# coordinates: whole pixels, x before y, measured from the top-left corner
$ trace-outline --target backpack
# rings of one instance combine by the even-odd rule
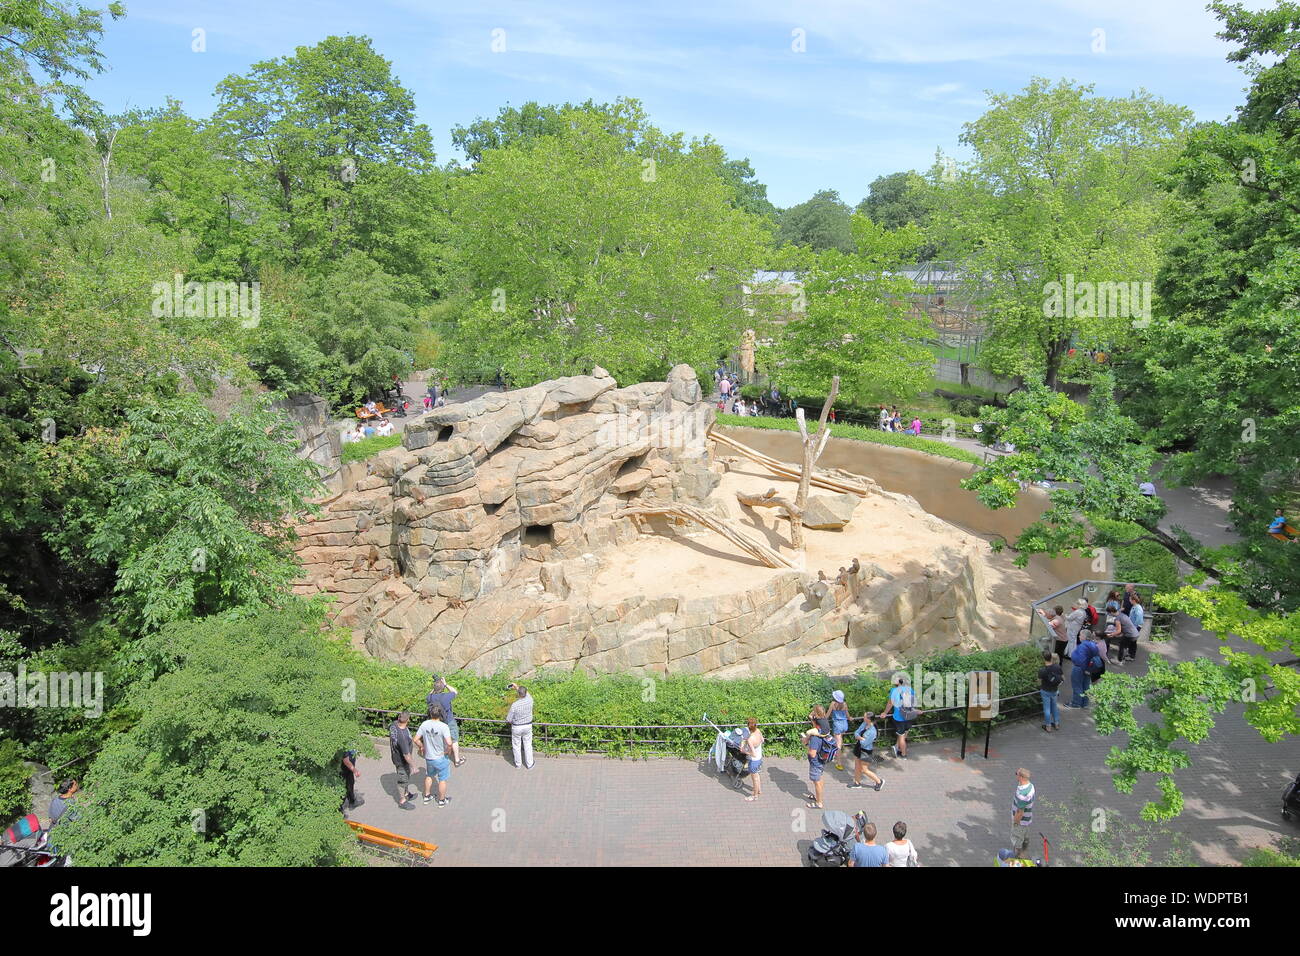
[[[1080,641],[1071,655],[1071,661],[1075,666],[1084,667],[1089,664],[1091,658],[1095,657],[1095,644],[1091,650],[1087,645],[1092,642],[1084,641]]]
[[[1094,630],[1099,620],[1099,614],[1095,607],[1090,604],[1086,606],[1085,610],[1088,621],[1088,628]]]
[[[1093,655],[1088,662],[1086,671],[1089,677],[1094,683],[1106,672],[1106,668],[1104,659],[1097,655]]]
[[[828,736],[820,739],[819,747],[816,758],[819,762],[824,763],[829,762],[836,754],[838,750],[833,736]]]

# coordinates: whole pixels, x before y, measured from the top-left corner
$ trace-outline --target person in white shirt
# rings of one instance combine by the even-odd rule
[[[510,726],[513,755],[516,768],[532,769],[534,765],[533,742],[534,701],[523,686],[512,683],[507,688],[514,690],[517,698],[509,707],[506,718]]]
[[[394,426],[386,419],[381,419],[377,429],[378,436],[391,436],[394,432]]]
[[[907,825],[900,820],[893,825],[894,840],[886,844],[888,859],[886,866],[893,867],[920,866],[914,845],[906,839]]]

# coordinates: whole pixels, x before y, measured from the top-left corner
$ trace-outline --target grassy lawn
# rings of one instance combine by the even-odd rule
[[[387,436],[374,436],[343,445],[341,456],[342,463],[346,463],[365,460],[385,450],[400,446],[403,441],[400,432]]]
[[[952,446],[940,441],[904,434],[884,432],[871,428],[838,423],[830,426],[833,436],[886,445],[909,448],[937,456],[974,464],[982,464],[981,459],[971,452]],[[717,422],[723,425],[792,431],[798,431],[797,422],[793,419],[718,414]]]

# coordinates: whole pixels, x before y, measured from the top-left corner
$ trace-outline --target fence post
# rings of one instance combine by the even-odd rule
[[[969,718],[969,708],[967,708],[964,715],[963,722],[962,744],[961,751],[961,759],[964,761],[966,753],[967,737]]]

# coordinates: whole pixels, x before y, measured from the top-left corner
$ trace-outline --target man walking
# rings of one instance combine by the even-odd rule
[[[885,867],[888,859],[888,851],[882,846],[876,845],[877,827],[872,823],[866,822],[856,828],[857,841],[852,850],[848,865],[852,867]]]
[[[339,810],[354,809],[359,805],[355,791],[355,782],[361,776],[358,764],[358,752],[354,750],[348,750],[343,755],[340,768],[340,773],[345,785],[345,794]]]
[[[399,796],[398,807],[404,809],[414,809],[415,792],[409,785],[410,775],[415,769],[412,734],[409,729],[410,713],[403,710],[389,727],[390,745],[390,755],[396,771],[397,785]]]
[[[506,718],[510,726],[512,747],[515,767],[531,770],[534,766],[533,747],[533,726],[534,700],[523,686],[512,683],[507,686],[515,691],[516,699],[509,707]]]
[[[444,721],[444,713],[440,704],[431,704],[428,710],[428,719],[421,724],[415,735],[418,747],[426,763],[423,803],[427,805],[432,799],[433,782],[437,780],[437,807],[446,807],[451,798],[446,795],[447,783],[450,775],[451,763],[447,755],[453,743],[450,729]]]
[[[915,693],[909,685],[909,678],[906,674],[900,673],[895,676],[895,685],[890,692],[889,701],[893,708],[892,713],[896,738],[893,750],[895,757],[905,760],[907,752],[906,734],[921,712],[915,708]]]
[[[1028,846],[1029,836],[1029,829],[1032,823],[1035,797],[1035,789],[1030,780],[1030,772],[1024,768],[1016,770],[1017,784],[1013,797],[1011,831],[1011,848],[1014,855],[1020,856]]]
[[[459,746],[460,737],[458,723],[454,715],[453,702],[459,692],[441,677],[435,676],[433,688],[426,701],[428,706],[438,705],[441,709],[452,740],[451,756],[455,766],[460,767],[465,761],[460,755]]]

